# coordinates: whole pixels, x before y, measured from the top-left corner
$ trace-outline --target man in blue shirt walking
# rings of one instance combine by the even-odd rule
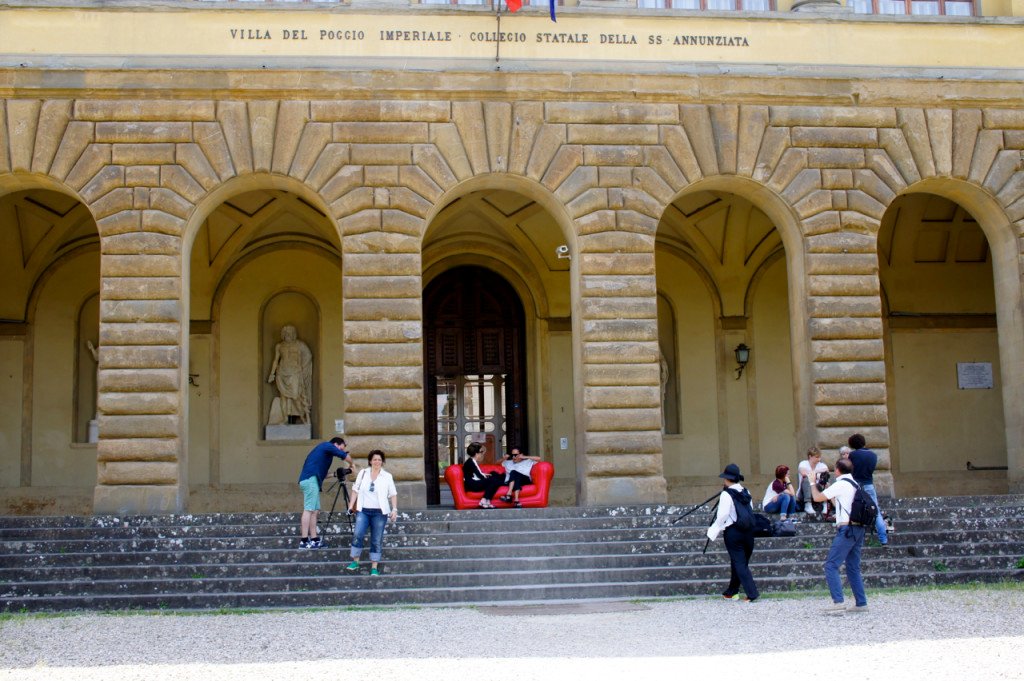
[[[879,509],[876,519],[876,530],[879,542],[885,547],[888,543],[887,527],[880,508],[876,491],[873,482],[873,474],[877,465],[877,455],[871,450],[866,448],[866,441],[862,434],[857,433],[849,437],[848,444],[852,450],[848,457],[853,466],[852,477],[871,498]]]
[[[323,481],[326,477],[333,458],[337,457],[350,466],[354,466],[348,452],[345,440],[339,437],[334,437],[330,441],[319,444],[307,455],[299,479],[299,485],[303,495],[304,503],[301,524],[301,532],[300,549],[318,549],[323,544],[317,533],[317,520],[320,507],[320,494]]]

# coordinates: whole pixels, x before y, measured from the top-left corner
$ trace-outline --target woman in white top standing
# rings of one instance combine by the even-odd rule
[[[376,449],[368,454],[368,467],[361,470],[354,483],[348,511],[357,511],[351,550],[352,562],[344,569],[349,572],[358,572],[366,531],[370,530],[370,544],[371,576],[379,575],[378,564],[382,556],[382,545],[386,520],[395,521],[397,517],[397,492],[393,478],[383,467],[385,456],[383,451]]]

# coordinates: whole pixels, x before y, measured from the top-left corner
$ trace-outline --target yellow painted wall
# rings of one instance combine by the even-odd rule
[[[754,381],[756,398],[758,451],[761,474],[771,476],[779,463],[794,467],[800,458],[796,445],[792,363],[787,273],[784,259],[779,259],[770,265],[753,292],[752,325],[751,345],[752,349],[749,380]]]
[[[320,337],[315,344],[319,349],[314,366],[320,388],[319,395],[320,431],[318,439],[333,437],[334,420],[345,417],[342,385],[342,353],[341,274],[339,266],[324,255],[305,250],[277,250],[257,257],[243,265],[228,284],[220,306],[217,320],[219,365],[214,367],[220,378],[218,437],[221,482],[225,484],[291,482],[296,479],[304,458],[315,441],[285,444],[261,441],[262,421],[259,393],[269,373],[261,356],[259,323],[261,305],[276,293],[285,289],[299,289],[311,295],[320,309]],[[202,447],[202,443],[192,442],[189,448]],[[353,452],[358,458],[366,452]]]
[[[210,420],[212,401],[213,377],[211,367],[211,336],[203,334],[190,336],[189,359],[189,373],[195,375],[195,385],[189,385],[189,416],[188,479],[191,486],[210,484]]]
[[[22,403],[24,342],[20,339],[0,339],[0,487],[17,487],[20,483],[21,429],[23,407]]]
[[[542,455],[546,458],[550,455],[555,466],[556,482],[560,486],[559,494],[569,496],[563,500],[569,503],[575,502],[574,483],[576,476],[573,368],[572,363],[572,336],[570,332],[556,332],[549,335],[549,366],[541,368],[550,376],[550,411],[551,434],[550,441],[543,443],[546,450]],[[562,436],[568,438],[568,449],[563,450],[559,447]]]
[[[691,265],[659,249],[656,256],[659,290],[670,302],[676,315],[676,356],[678,364],[678,391],[680,399],[680,434],[666,435],[663,444],[664,468],[666,477],[715,475],[719,474],[719,411],[716,369],[715,309],[709,289]]]
[[[893,370],[895,375],[893,395],[895,425],[898,438],[898,467],[901,472],[926,471],[963,471],[968,460],[977,465],[1007,465],[997,337],[994,329],[963,331],[893,331],[891,338]],[[957,385],[956,362],[992,362],[995,387],[991,390],[958,390]]]
[[[72,446],[73,432],[75,381],[74,376],[78,336],[76,329],[79,312],[83,303],[98,291],[99,271],[99,254],[94,251],[65,259],[44,283],[37,300],[34,324],[34,381],[32,415],[32,486],[77,486],[94,487],[96,480],[96,445]]]

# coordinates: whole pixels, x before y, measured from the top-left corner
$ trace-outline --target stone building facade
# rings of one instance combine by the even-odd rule
[[[474,364],[472,387],[431,369],[432,319],[423,291],[457,268],[466,268],[466,300],[484,271],[501,276],[522,303],[519,348],[522,397],[508,397],[494,427],[511,447],[512,409],[523,409],[517,443],[556,461],[560,503],[594,504],[694,500],[706,494],[722,464],[737,460],[756,484],[815,444],[831,456],[857,430],[880,456],[880,487],[899,494],[1021,490],[1024,467],[1024,111],[1018,68],[838,69],[802,67],[768,76],[760,67],[669,73],[627,65],[604,71],[548,69],[329,69],[270,63],[270,68],[203,69],[186,62],[133,68],[5,64],[0,73],[0,218],[6,249],[0,346],[4,406],[0,490],[7,512],[157,512],[293,506],[293,478],[312,442],[273,443],[262,438],[267,353],[280,325],[296,318],[317,359],[314,440],[343,430],[357,454],[381,446],[409,504],[436,500],[434,468],[450,462],[445,452],[424,458],[443,426],[445,385],[465,395],[501,370]],[[752,348],[750,366],[737,368],[733,350],[740,342]],[[1009,19],[977,24],[993,31],[1024,28]],[[86,421],[96,411],[99,442],[88,444]],[[98,368],[81,348],[95,333]],[[448,440],[461,449],[469,427]]]

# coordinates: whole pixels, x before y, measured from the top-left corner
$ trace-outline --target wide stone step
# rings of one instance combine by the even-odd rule
[[[43,541],[28,551],[12,552],[9,545],[0,556],[0,565],[10,568],[21,567],[34,569],[49,566],[150,565],[182,563],[195,564],[252,564],[327,560],[344,561],[348,555],[348,541],[340,541],[317,551],[299,551],[292,542],[277,542],[271,547],[242,547],[231,541],[229,548],[213,547],[186,548],[162,546],[144,552],[123,547],[109,551],[73,551],[55,542],[50,547]],[[667,541],[655,538],[640,541],[630,538],[596,543],[580,542],[547,542],[542,544],[462,545],[385,545],[385,557],[388,561],[481,559],[506,562],[526,555],[540,560],[589,555],[634,555],[699,554],[707,542],[703,537]],[[913,534],[900,533],[893,536],[891,546],[883,551],[906,551],[918,555],[945,553],[959,555],[965,552],[989,550],[993,547],[1003,547],[1009,551],[1018,550],[1024,543],[1024,527],[1012,529],[932,532]],[[772,555],[776,552],[826,551],[832,540],[831,530],[789,538],[758,539],[756,555]],[[721,549],[721,542],[710,545],[709,553]],[[872,552],[876,540],[870,539],[866,551]]]
[[[165,560],[146,563],[130,561],[131,556],[112,554],[94,557],[87,562],[74,556],[60,555],[61,563],[41,560],[41,556],[21,556],[19,560],[4,560],[0,569],[0,582],[140,579],[156,576],[167,578],[189,578],[248,576],[306,576],[336,574],[340,565],[347,563],[350,557],[346,549],[307,552],[278,552],[273,555],[263,553],[254,556],[238,553],[225,556],[202,552],[166,554]],[[535,569],[539,565],[552,569],[599,569],[603,568],[720,565],[727,561],[720,545],[704,554],[699,551],[638,553],[632,552],[540,556],[536,555],[487,556],[471,558],[395,558],[388,554],[386,563],[392,571],[403,574]],[[1024,555],[1024,539],[1017,542],[988,542],[973,544],[894,545],[888,548],[865,548],[864,561],[908,557],[916,558],[977,556],[1018,558]],[[758,546],[753,557],[755,564],[787,564],[804,561],[820,564],[825,549],[814,551],[798,546],[771,548]],[[118,560],[103,561],[107,557]]]
[[[63,518],[0,519],[0,609],[31,610],[153,608],[287,607],[340,604],[349,605],[444,604],[659,597],[711,593],[721,590],[728,575],[728,560],[720,540],[708,546],[704,532],[711,508],[703,509],[675,525],[672,521],[687,507],[663,506],[453,511],[440,509],[406,512],[386,536],[382,577],[352,576],[341,570],[348,561],[349,527],[342,515],[325,528],[327,549],[298,551],[296,535],[298,514],[247,514]],[[1024,578],[1024,571],[1016,567],[1024,553],[1024,496],[957,503],[944,499],[903,500],[886,507],[899,529],[885,549],[869,534],[862,565],[870,587]],[[758,540],[752,567],[765,592],[822,587],[821,566],[836,530],[831,524],[803,522],[796,537]]]
[[[107,528],[114,527],[188,527],[230,525],[281,525],[298,528],[300,513],[226,513],[222,514],[170,514],[150,516],[0,516],[0,530],[11,528],[39,528],[52,527],[69,529],[79,527]],[[557,507],[541,509],[472,509],[461,511],[450,509],[431,509],[402,512],[401,518],[412,522],[445,522],[514,520],[526,518],[553,519],[578,518],[621,518],[658,517],[674,519],[693,507],[685,505]],[[991,495],[984,496],[881,499],[881,506],[886,513],[921,515],[949,513],[991,515],[994,508],[999,510],[998,515],[1024,515],[1024,495]],[[697,519],[710,516],[710,503],[705,510],[700,510],[683,520],[681,524],[707,524]],[[343,520],[344,516],[336,512],[335,520]]]
[[[362,577],[360,587],[348,590],[301,591],[269,593],[258,592],[131,595],[78,595],[13,597],[0,601],[0,607],[7,611],[29,611],[159,609],[262,608],[320,607],[331,606],[529,604],[589,600],[612,600],[673,597],[712,594],[721,589],[728,571],[727,566],[721,577],[712,583],[704,580],[683,581],[606,582],[492,587],[448,587],[428,589],[394,589],[387,584],[391,577]],[[1015,578],[1017,572],[1000,570],[928,571],[897,575],[866,575],[867,588],[1004,581]],[[821,588],[824,579],[819,575],[803,577],[758,577],[759,588],[765,593]]]
[[[420,547],[474,547],[489,546],[501,552],[502,546],[510,544],[543,551],[543,546],[553,544],[634,542],[704,542],[703,528],[660,527],[632,528],[571,529],[558,531],[523,531],[508,535],[486,532],[465,532],[431,535],[405,534],[400,527],[385,534],[385,547],[389,549]],[[140,554],[170,551],[285,550],[298,548],[295,536],[270,536],[212,537],[170,537],[107,539],[21,539],[0,541],[0,552],[7,554],[125,553]],[[986,518],[960,522],[956,524],[924,522],[906,526],[897,533],[901,543],[932,543],[940,534],[948,542],[994,541],[1012,541],[1024,535],[1024,522],[1003,519]],[[761,545],[770,545],[774,542],[803,540],[816,545],[822,542],[830,542],[835,528],[822,523],[798,524],[798,534],[794,538],[758,540]],[[333,546],[347,546],[351,536],[340,531],[325,538]]]
[[[156,575],[134,580],[85,578],[59,582],[47,581],[10,582],[0,588],[0,597],[59,596],[71,593],[96,596],[118,594],[177,594],[200,593],[323,591],[359,589],[361,577],[345,574],[338,564],[332,574],[235,577],[216,577],[197,573],[187,578],[174,579]],[[594,582],[624,582],[713,580],[728,571],[724,563],[713,565],[668,565],[590,569],[572,568],[506,569],[487,571],[406,574],[396,571],[396,565],[388,564],[385,574],[387,581],[380,580],[379,585],[400,589],[459,588],[499,588],[503,586],[542,586],[558,584],[584,584]],[[934,560],[927,558],[902,559],[882,558],[863,561],[863,573],[867,575],[896,579],[901,575],[934,572],[991,570],[1009,572],[1015,569],[1016,558],[1005,556],[969,556]],[[755,560],[751,564],[757,578],[798,578],[820,574],[820,560],[783,563],[763,563]]]
[[[675,524],[671,515],[649,515],[634,517],[570,517],[557,519],[509,514],[498,517],[478,514],[475,518],[445,521],[418,521],[402,519],[389,530],[407,535],[435,536],[441,534],[513,534],[523,532],[541,532],[612,529],[631,530],[662,529],[703,531],[711,517]],[[63,539],[154,539],[238,537],[296,537],[297,524],[273,523],[256,523],[236,524],[220,523],[193,525],[113,525],[102,527],[77,527],[65,528],[57,526],[15,527],[0,529],[0,541]],[[983,509],[948,509],[926,512],[907,511],[894,519],[902,530],[911,531],[947,527],[952,523],[964,526],[988,527],[1024,522],[1024,507],[1006,507],[997,518]],[[350,527],[343,521],[332,523],[329,527],[332,533],[347,533]],[[828,526],[824,523],[800,522],[801,529]]]

